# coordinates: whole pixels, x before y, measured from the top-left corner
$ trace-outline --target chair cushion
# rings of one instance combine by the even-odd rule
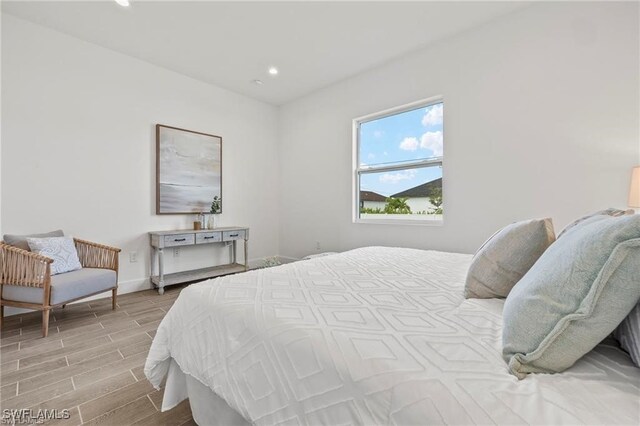
[[[113,270],[93,268],[85,268],[74,271],[56,275],[51,277],[51,305],[59,304],[88,295],[111,289],[116,286],[116,274]],[[39,288],[9,285],[5,284],[3,289],[2,298],[8,300],[41,304],[43,300],[43,289]]]
[[[5,234],[3,237],[3,241],[7,244],[27,251],[31,251],[27,242],[27,238],[40,238],[61,237],[65,236],[62,230],[56,230],[47,233],[35,234],[23,235]]]

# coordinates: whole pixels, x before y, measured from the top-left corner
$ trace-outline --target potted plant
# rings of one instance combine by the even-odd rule
[[[221,212],[221,197],[217,196],[214,196],[213,200],[211,205],[209,218],[208,229],[214,229],[215,227],[215,215],[220,214]]]

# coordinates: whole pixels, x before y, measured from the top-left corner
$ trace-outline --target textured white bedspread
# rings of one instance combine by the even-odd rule
[[[627,355],[614,345],[602,344],[565,373],[553,375],[530,375],[522,382],[509,374],[501,355],[502,300],[463,300],[464,279],[472,256],[410,249],[372,247],[216,279],[186,287],[160,325],[146,362],[145,375],[158,388],[173,357],[183,371],[206,385],[249,421],[259,424],[324,424],[328,425],[361,424],[636,424],[640,423],[640,370],[632,365]]]

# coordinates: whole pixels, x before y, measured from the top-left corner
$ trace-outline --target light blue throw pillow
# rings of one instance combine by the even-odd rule
[[[53,261],[50,265],[50,273],[53,275],[77,270],[82,268],[74,242],[72,237],[31,238],[29,238],[26,239],[32,252],[51,258]]]
[[[531,372],[555,373],[568,368],[605,338],[620,324],[640,300],[640,215],[618,217],[596,216],[585,220],[574,227],[549,247],[527,273],[514,287],[506,299],[503,314],[503,357],[508,364],[510,372],[521,379]]]
[[[634,210],[630,209],[626,210],[622,210],[613,208],[606,208],[608,209],[598,211],[594,213],[581,217],[565,227],[562,231],[557,238],[561,237],[571,229],[580,223],[592,217],[600,215],[605,215],[610,216],[617,217],[625,215],[634,215]]]

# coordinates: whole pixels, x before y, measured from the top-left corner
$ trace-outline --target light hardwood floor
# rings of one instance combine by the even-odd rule
[[[0,338],[0,405],[2,409],[68,409],[71,417],[66,420],[51,420],[44,424],[87,425],[181,425],[194,424],[188,401],[165,413],[159,412],[164,390],[156,391],[144,376],[143,367],[152,339],[161,320],[177,298],[182,287],[173,286],[162,297],[152,290],[118,296],[118,310],[112,311],[110,298],[69,305],[64,309],[55,309],[51,315],[49,337],[41,338],[41,316],[38,312],[5,317]]]

